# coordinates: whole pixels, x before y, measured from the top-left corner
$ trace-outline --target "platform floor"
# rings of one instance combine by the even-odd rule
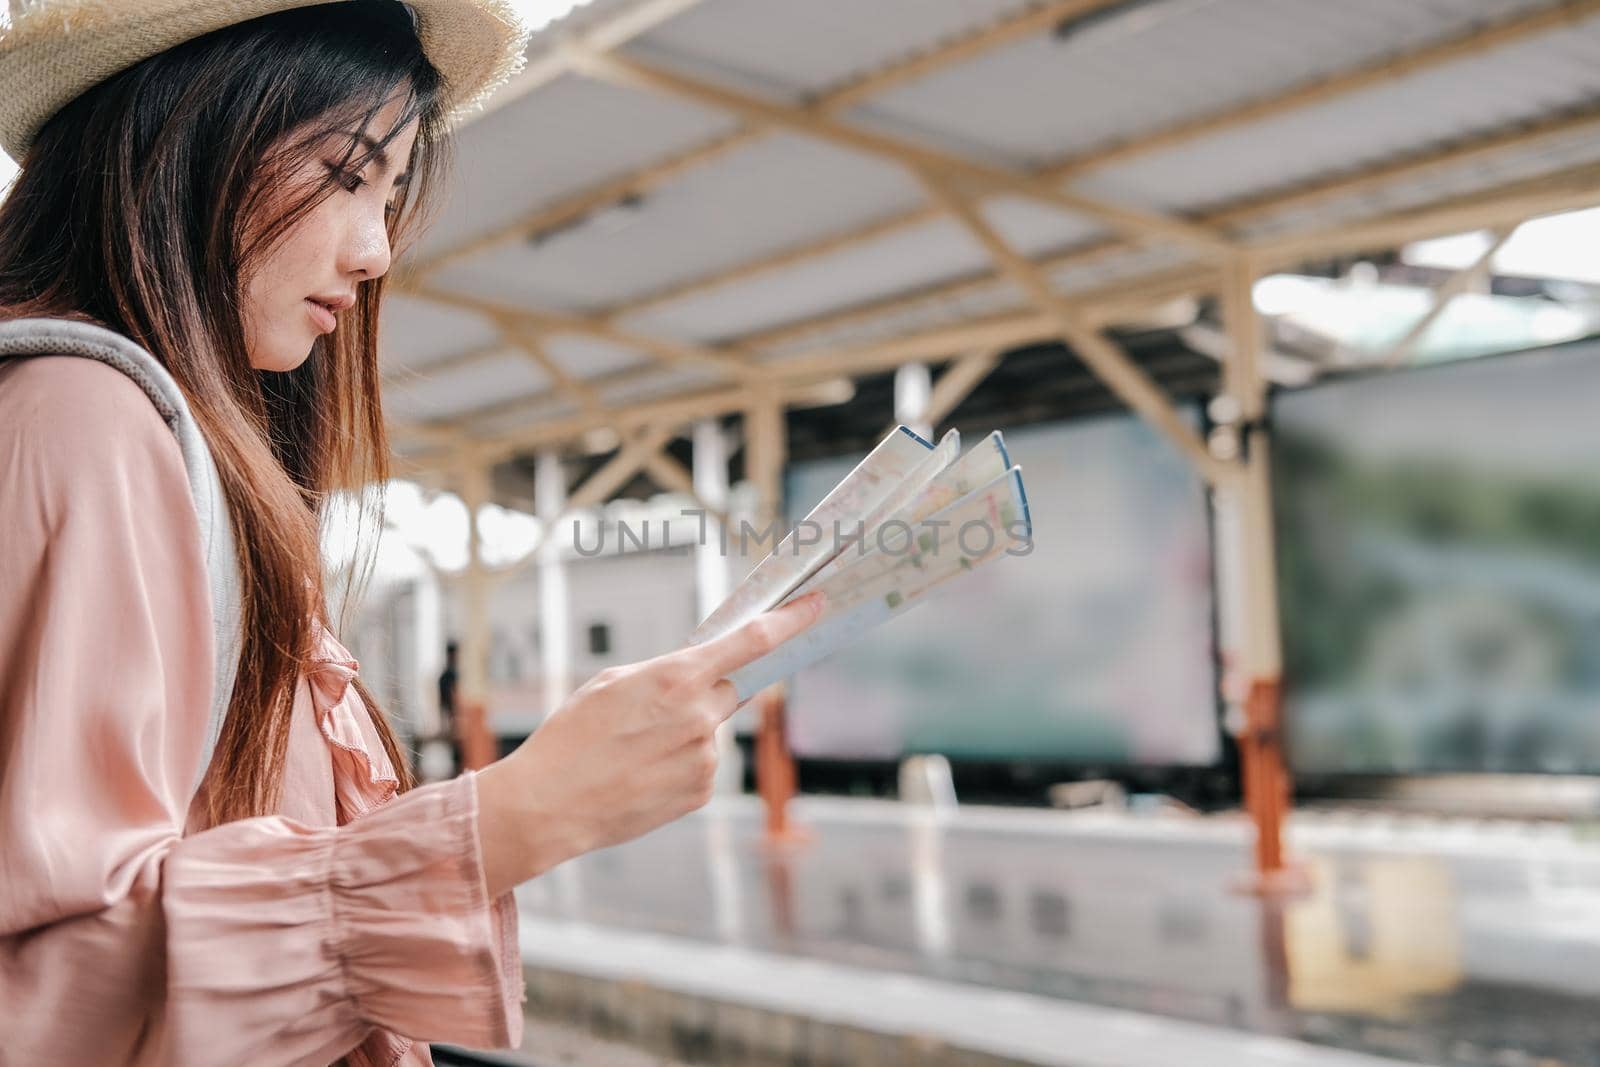
[[[950,815],[872,799],[802,798],[793,809],[810,840],[776,849],[762,843],[759,805],[736,797],[630,845],[592,854],[522,888],[519,899],[531,929],[659,934],[781,958],[823,960],[870,974],[888,972],[1208,1025],[1248,1043],[1250,1033],[1413,1062],[1468,1067],[1600,1065],[1600,835],[1571,825],[1305,813],[1292,820],[1288,842],[1312,880],[1309,896],[1280,906],[1234,890],[1249,863],[1249,825],[1236,817],[1069,813],[965,807]]]
[[[616,990],[644,986],[686,995],[701,1007],[681,1013],[705,1028],[735,1028],[781,1042],[796,1020],[816,1021],[835,1033],[869,1032],[909,1039],[899,1047],[870,1044],[836,1059],[851,1066],[998,1063],[1043,1067],[1412,1067],[1412,1062],[1119,1009],[908,974],[894,974],[812,958],[720,945],[679,937],[567,922],[529,919],[522,929],[523,954],[528,966],[599,979],[608,986],[595,1000],[614,1001]],[[761,1062],[811,1063],[810,1049],[766,1048]],[[548,1057],[536,1033],[521,1046],[531,1056]],[[720,1013],[707,1005],[732,1006],[736,1011]],[[751,1009],[765,1021],[751,1023]]]

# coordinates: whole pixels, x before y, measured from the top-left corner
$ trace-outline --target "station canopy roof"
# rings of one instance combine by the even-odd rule
[[[456,175],[434,228],[397,273],[381,335],[387,406],[400,448],[422,461],[468,446],[491,458],[569,441],[598,426],[733,412],[753,390],[802,399],[834,378],[884,371],[909,358],[939,361],[1062,338],[1064,317],[1092,331],[1138,322],[1176,299],[1216,297],[1239,269],[1254,275],[1600,203],[1600,0],[670,0],[593,0],[535,35],[526,72],[458,134]]]

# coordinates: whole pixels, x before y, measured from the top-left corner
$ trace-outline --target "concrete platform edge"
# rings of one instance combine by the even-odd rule
[[[1399,1067],[1401,1061],[1116,1009],[640,932],[521,917],[521,944],[531,1014],[584,1025],[602,1036],[626,1040],[659,1054],[697,1063],[842,1067],[915,1064],[921,1067],[1162,1067]]]

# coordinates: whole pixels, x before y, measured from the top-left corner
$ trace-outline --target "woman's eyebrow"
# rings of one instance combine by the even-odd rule
[[[373,152],[373,158],[379,165],[381,169],[388,169],[389,159],[382,145],[369,134],[363,132],[356,135],[359,142]]]

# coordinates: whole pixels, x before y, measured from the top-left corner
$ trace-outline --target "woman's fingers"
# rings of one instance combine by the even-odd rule
[[[764,613],[719,638],[679,653],[694,665],[695,674],[704,681],[724,678],[742,667],[759,659],[805,630],[820,617],[823,601],[823,593],[813,592],[783,606]]]
[[[581,686],[537,732],[501,764],[514,768],[518,791],[516,797],[518,819],[535,810],[544,824],[553,812],[564,829],[555,837],[585,852],[630,840],[708,802],[714,786],[717,757],[715,732],[738,707],[738,693],[726,675],[772,651],[813,624],[821,615],[822,597],[813,594],[760,616],[719,639],[637,664],[607,668]],[[562,860],[567,853],[553,853],[553,857],[523,857],[513,874],[496,878],[523,880]],[[525,794],[530,791],[542,799],[531,805]]]
[[[736,687],[723,677],[715,682],[711,692],[714,717],[718,724],[725,722],[734,715],[739,705]]]

